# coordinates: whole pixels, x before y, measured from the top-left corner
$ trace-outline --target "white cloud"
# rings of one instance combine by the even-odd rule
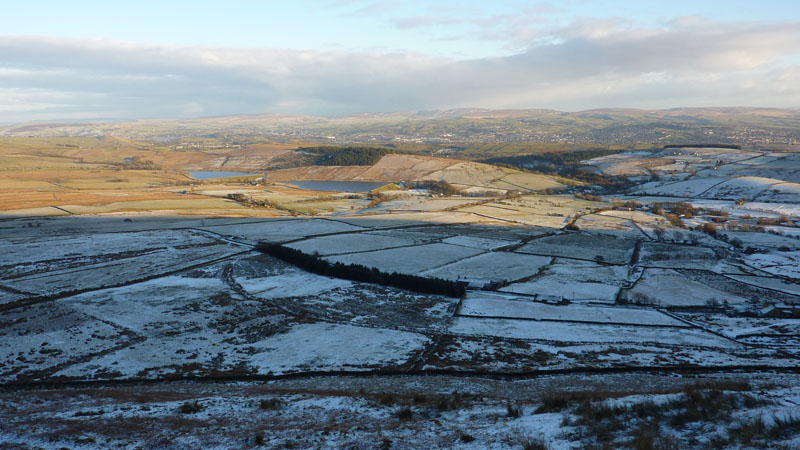
[[[37,36],[0,36],[0,122],[31,120],[60,114],[71,117],[120,115],[126,118],[271,112],[321,114],[465,107],[581,109],[595,107],[659,107],[719,105],[800,106],[798,55],[800,47],[800,23],[723,23],[690,17],[676,19],[660,27],[644,28],[630,23],[587,19],[550,32],[548,37],[513,56],[467,60],[440,58],[409,52],[326,52],[257,48],[184,47],[99,40],[82,40]]]

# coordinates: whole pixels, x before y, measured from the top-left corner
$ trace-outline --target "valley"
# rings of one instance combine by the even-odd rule
[[[32,158],[39,170],[21,170],[23,156],[6,148],[7,157],[18,162],[3,169],[5,207],[0,213],[0,340],[2,417],[23,411],[15,421],[18,431],[39,408],[14,397],[20,392],[61,412],[61,438],[37,426],[13,439],[49,440],[65,445],[87,439],[123,446],[131,436],[84,427],[84,416],[103,421],[169,420],[159,438],[231,445],[246,436],[244,447],[267,438],[275,445],[344,445],[348,440],[440,442],[424,430],[435,422],[449,422],[439,431],[468,447],[463,434],[486,444],[488,421],[504,421],[515,431],[505,438],[511,447],[526,439],[546,439],[555,448],[572,448],[573,443],[632,438],[638,431],[624,428],[613,436],[590,434],[574,419],[581,395],[596,396],[599,405],[665,397],[681,402],[694,388],[710,395],[719,388],[735,402],[755,394],[779,417],[787,406],[766,397],[795,398],[800,324],[799,154],[788,150],[685,147],[624,151],[579,161],[583,173],[614,181],[605,187],[547,172],[416,154],[386,154],[370,166],[281,166],[259,172],[241,165],[224,167],[233,177],[197,179],[170,167],[172,154],[142,168],[123,167],[127,153],[72,156],[55,181],[48,175],[55,162]],[[258,243],[280,244],[332,263],[355,264],[385,272],[443,279],[466,286],[466,296],[454,298],[314,274],[257,251]],[[256,422],[234,426],[224,421],[248,408],[295,417],[290,425],[265,437]],[[321,436],[298,431],[310,409],[325,414],[359,414]],[[183,438],[181,421],[209,421],[220,437]],[[559,409],[549,410],[541,385],[557,385],[566,392],[606,392],[568,395]],[[362,189],[320,191],[304,182],[376,183]],[[698,431],[675,431],[677,441],[704,440]],[[207,161],[183,170],[219,170]],[[641,377],[650,381],[643,386],[617,383]],[[156,386],[161,395],[142,394],[146,386]],[[92,392],[80,401],[69,400],[78,392]],[[509,391],[498,391],[498,380],[507,380]]]

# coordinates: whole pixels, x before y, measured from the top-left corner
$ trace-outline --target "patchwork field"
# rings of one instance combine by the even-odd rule
[[[515,251],[522,253],[547,255],[584,260],[591,260],[616,264],[626,264],[630,261],[636,242],[632,240],[617,237],[610,234],[562,234],[554,236],[546,236],[533,240]]]
[[[330,261],[351,264],[358,264],[370,267],[380,268],[387,272],[418,273],[449,264],[483,253],[483,250],[460,246],[437,243],[407,247],[399,249],[381,250],[341,255],[325,258]]]
[[[509,282],[533,276],[542,268],[550,263],[551,258],[544,256],[524,255],[508,252],[492,252],[481,254],[422,272],[422,275],[453,280],[464,279],[504,281]]]
[[[180,151],[109,138],[94,149],[83,138],[48,147],[24,163],[19,141],[0,154],[9,164],[0,171],[0,343],[0,418],[14,426],[0,430],[0,441],[50,448],[135,447],[135,430],[154,428],[152,447],[358,447],[368,438],[373,447],[403,447],[525,448],[528,436],[545,436],[551,448],[586,448],[600,441],[590,435],[586,409],[617,405],[606,421],[626,419],[606,441],[625,447],[637,431],[632,405],[642,404],[671,424],[701,395],[726,396],[731,415],[714,422],[731,430],[763,411],[783,415],[796,409],[800,319],[800,215],[792,178],[781,178],[793,156],[779,152],[694,149],[624,152],[585,163],[598,174],[627,174],[632,178],[611,188],[576,182],[572,188],[549,176],[445,158],[390,154],[372,166],[296,167],[267,172],[267,178],[192,180],[181,172],[190,168],[258,171],[302,162],[293,147],[273,146]],[[361,265],[379,271],[447,280],[467,286],[462,299],[314,274],[255,250],[259,242],[281,244],[329,262]],[[394,182],[382,192],[311,191],[282,184],[279,179],[377,180]],[[710,432],[687,427],[674,448],[694,448]],[[490,432],[499,424],[508,432],[500,438]],[[689,377],[710,385],[685,387]],[[26,178],[26,164],[42,165]],[[111,431],[118,422],[134,431]],[[792,449],[795,437],[780,440]],[[567,399],[551,400],[549,390]]]
[[[587,359],[583,353],[567,352],[549,363],[558,367],[598,367],[621,364],[783,364],[791,360],[774,360],[771,350],[720,337],[717,322],[699,323],[680,308],[748,308],[773,302],[796,303],[800,293],[795,282],[769,275],[773,262],[756,253],[744,265],[732,256],[728,264],[743,271],[719,274],[698,268],[697,261],[720,259],[713,248],[647,241],[632,259],[635,242],[612,235],[496,225],[435,223],[418,216],[391,217],[353,216],[341,219],[161,219],[152,221],[70,217],[5,221],[0,280],[4,302],[3,335],[14,341],[3,356],[5,382],[57,379],[119,379],[201,377],[213,372],[248,377],[324,371],[376,371],[442,367],[512,371],[525,370],[541,356],[536,349],[556,354],[555,345],[599,345],[638,348],[631,356]],[[360,264],[388,271],[467,281],[495,281],[494,292],[471,290],[463,301],[313,275],[251,250],[253,242],[280,242],[334,261]],[[526,342],[518,363],[463,359],[464,353],[501,345],[503,341]],[[165,361],[161,355],[177,349],[176,356]],[[716,358],[708,360],[706,352],[715,348]],[[781,347],[784,352],[800,347]]]
[[[458,316],[503,318],[516,319],[527,319],[543,321],[576,322],[598,323],[603,324],[614,323],[619,324],[688,327],[687,324],[659,312],[647,309],[635,309],[631,308],[571,305],[567,306],[538,303],[530,299],[492,294],[475,294],[469,296],[462,302],[462,306],[457,312]]]
[[[629,285],[629,268],[625,266],[618,266],[599,264],[590,262],[557,258],[551,265],[531,279],[511,284],[500,289],[506,292],[545,297],[565,298],[574,301],[590,301],[614,302],[619,294],[622,287]]]

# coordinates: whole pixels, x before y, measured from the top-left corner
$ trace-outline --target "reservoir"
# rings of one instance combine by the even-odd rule
[[[217,171],[189,171],[190,177],[201,180],[220,178],[226,178],[244,176],[248,176],[261,175],[263,174],[257,173],[239,172]]]
[[[302,189],[320,191],[351,192],[357,193],[370,191],[389,184],[389,182],[374,182],[352,181],[285,181],[284,183],[293,185]]]

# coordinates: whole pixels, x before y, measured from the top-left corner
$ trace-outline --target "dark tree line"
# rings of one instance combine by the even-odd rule
[[[410,183],[410,188],[421,189],[425,189],[430,192],[445,196],[459,195],[460,191],[449,183],[442,180],[437,181],[429,180],[425,180],[421,181],[414,181]]]
[[[385,155],[398,152],[394,149],[379,147],[372,147],[350,146],[345,147],[333,146],[318,146],[316,147],[307,147],[300,149],[314,155],[312,162],[316,165],[329,166],[337,166],[372,165],[376,163]]]
[[[582,161],[608,155],[619,153],[624,150],[613,150],[603,148],[564,152],[545,152],[541,153],[490,158],[481,162],[492,164],[502,164],[515,167],[539,169],[540,168],[547,168],[551,170],[561,166],[578,163]]]
[[[301,251],[278,244],[261,242],[256,246],[257,250],[313,273],[320,275],[339,278],[359,282],[371,283],[395,287],[421,293],[428,294],[442,295],[459,298],[464,296],[466,291],[462,284],[443,279],[422,277],[413,275],[381,272],[376,268],[371,268],[356,264],[331,263],[317,256],[304,253]]]

